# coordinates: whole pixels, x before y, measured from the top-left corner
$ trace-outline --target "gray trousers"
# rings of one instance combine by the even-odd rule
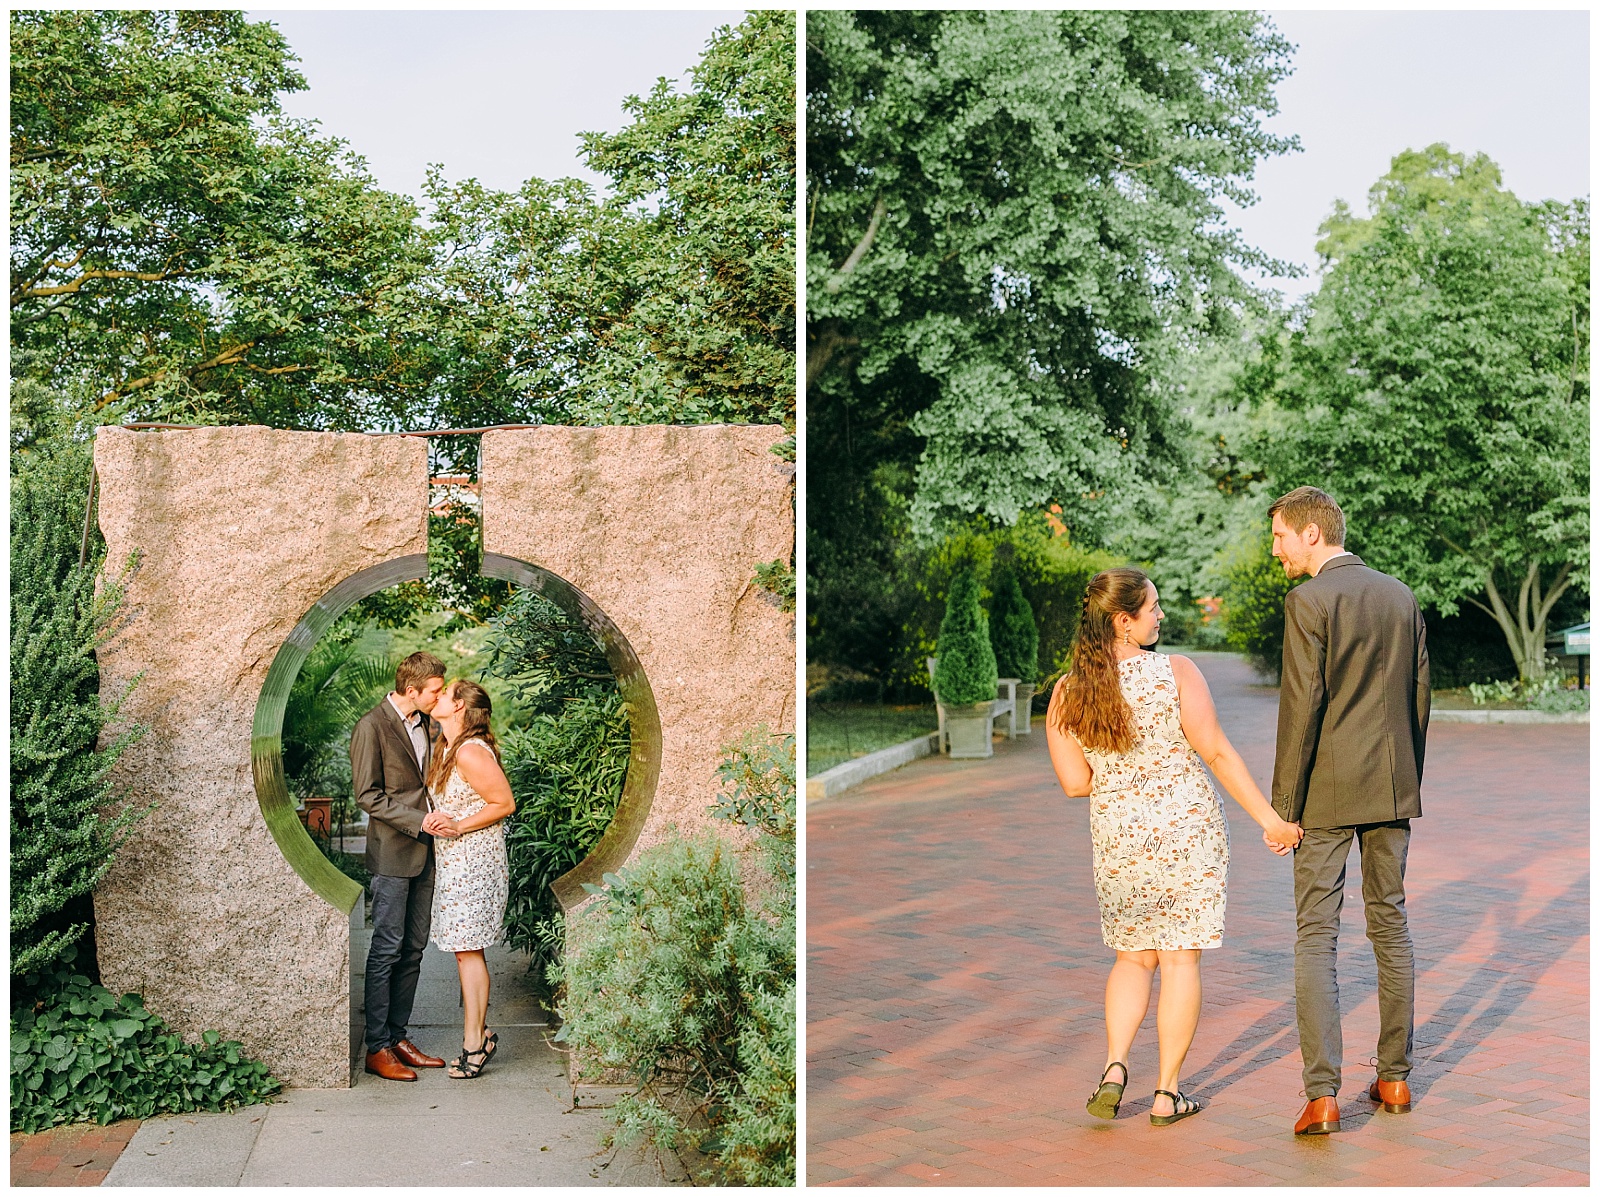
[[[392,1046],[407,1036],[423,956],[430,931],[435,869],[431,850],[423,872],[414,878],[373,875],[371,885],[373,898],[372,935],[365,971],[365,1038],[368,1055]]]
[[[1403,883],[1410,830],[1409,819],[1341,828],[1307,829],[1292,862],[1297,922],[1295,985],[1298,1029],[1303,1059],[1304,1090],[1307,1100],[1337,1094],[1341,1082],[1342,1040],[1336,968],[1336,950],[1346,877],[1346,860],[1353,840],[1359,842],[1367,931],[1377,964],[1380,1031],[1377,1052],[1379,1079],[1404,1080],[1411,1070],[1414,1015],[1414,963],[1406,915]]]

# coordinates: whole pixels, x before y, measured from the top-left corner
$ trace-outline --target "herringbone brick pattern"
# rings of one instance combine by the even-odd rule
[[[1093,1119],[1082,1109],[1104,1062],[1102,991],[1112,954],[1099,939],[1085,801],[1064,798],[1051,775],[1040,720],[1032,737],[998,745],[994,761],[924,760],[808,809],[808,1178],[811,1184],[1579,1185],[1588,1183],[1587,726],[1437,725],[1430,732],[1423,818],[1414,824],[1407,889],[1419,973],[1412,1114],[1374,1114],[1364,1096],[1377,1032],[1375,967],[1364,934],[1357,855],[1352,855],[1339,960],[1346,1047],[1342,1134],[1296,1139],[1290,1131],[1300,1103],[1300,1059],[1293,1015],[1293,912],[1289,862],[1267,853],[1255,825],[1228,799],[1233,845],[1226,943],[1204,955],[1205,1008],[1182,1086],[1209,1108],[1172,1128],[1147,1123],[1156,1066],[1154,1004],[1132,1054],[1129,1094],[1115,1123]],[[1232,657],[1199,656],[1230,736],[1265,789],[1270,776],[1277,698]]]

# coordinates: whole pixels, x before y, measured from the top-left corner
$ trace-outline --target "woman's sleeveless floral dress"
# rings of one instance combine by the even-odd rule
[[[430,939],[442,950],[451,952],[481,949],[500,942],[509,887],[509,871],[503,820],[453,839],[440,836],[434,839],[436,874]],[[432,795],[435,808],[460,821],[484,808],[484,800],[454,766],[442,792]],[[464,743],[486,743],[479,738]]]
[[[1090,811],[1095,880],[1105,944],[1119,951],[1192,949],[1218,946],[1223,938],[1229,846],[1227,826],[1220,798],[1197,754],[1185,739],[1180,722],[1177,684],[1167,655],[1146,651],[1119,663],[1122,691],[1132,710],[1136,739],[1131,751],[1121,754],[1084,750],[1094,774]]]

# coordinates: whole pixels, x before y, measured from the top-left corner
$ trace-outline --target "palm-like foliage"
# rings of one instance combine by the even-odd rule
[[[282,740],[282,757],[286,781],[296,796],[310,797],[328,778],[355,722],[393,687],[394,669],[386,635],[374,628],[330,632],[313,646],[293,685],[285,709]]]

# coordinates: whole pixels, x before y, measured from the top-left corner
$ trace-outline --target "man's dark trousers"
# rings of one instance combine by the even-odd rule
[[[366,1050],[369,1055],[406,1039],[424,952],[428,941],[435,872],[431,850],[422,873],[415,877],[373,875],[371,883],[373,901],[371,942],[365,972]]]
[[[1377,1075],[1384,1080],[1406,1080],[1411,1069],[1414,986],[1413,953],[1405,913],[1404,878],[1411,823],[1408,819],[1339,828],[1308,828],[1294,856],[1293,872],[1298,931],[1295,960],[1295,993],[1306,1099],[1336,1095],[1341,1085],[1342,1039],[1336,971],[1336,953],[1348,854],[1353,841],[1358,842],[1368,934],[1376,958],[1380,1023]]]

